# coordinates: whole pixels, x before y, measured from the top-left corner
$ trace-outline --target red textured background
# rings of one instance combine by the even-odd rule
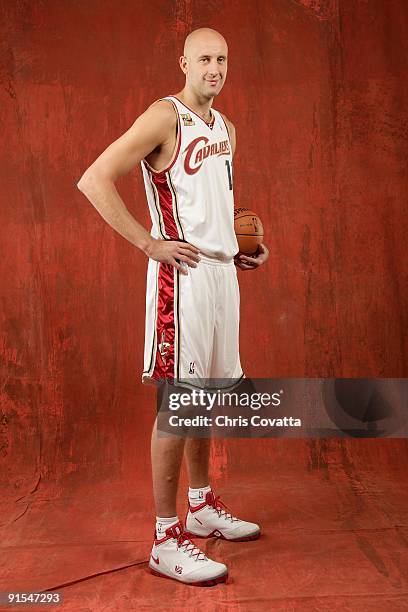
[[[1,510],[2,574],[0,590],[54,588],[65,584],[66,609],[142,609],[158,605],[189,608],[274,609],[402,610],[407,608],[407,440],[286,440],[216,441],[212,449],[213,483],[233,510],[263,524],[265,538],[243,546],[208,541],[206,551],[230,565],[232,584],[201,591],[153,578],[145,572],[153,528],[149,443],[155,411],[153,389],[141,386],[146,258],[102,220],[75,185],[86,167],[157,98],[180,90],[184,81],[177,62],[186,33],[197,27],[212,26],[223,33],[229,44],[230,62],[227,82],[214,107],[226,113],[238,129],[234,167],[236,203],[255,209],[263,220],[272,257],[266,267],[253,273],[240,273],[242,302],[241,359],[247,375],[262,377],[407,377],[407,108],[408,4],[403,0],[213,0],[207,1],[1,0],[1,33],[1,262]],[[140,167],[118,182],[119,191],[133,216],[150,228]],[[186,480],[183,473],[179,513],[184,517]]]

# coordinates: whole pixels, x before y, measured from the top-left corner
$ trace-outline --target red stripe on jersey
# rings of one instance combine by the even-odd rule
[[[175,273],[175,268],[170,264],[160,262],[159,266],[158,281],[158,291],[157,314],[156,326],[157,338],[157,343],[155,365],[152,375],[153,379],[158,380],[165,378],[174,380],[175,341],[174,295]]]
[[[154,174],[150,173],[150,177],[157,190],[159,200],[158,204],[163,218],[166,234],[173,239],[179,239],[179,234],[173,212],[173,208],[172,193],[168,184],[166,173]]]

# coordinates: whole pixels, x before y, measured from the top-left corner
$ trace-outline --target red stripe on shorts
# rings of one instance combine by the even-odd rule
[[[157,342],[155,366],[152,376],[156,380],[164,378],[174,379],[175,347],[175,316],[174,307],[175,293],[174,289],[176,269],[170,264],[159,262],[158,285],[157,318],[156,326]],[[173,206],[172,193],[169,186],[166,172],[156,174],[150,173],[150,177],[157,190],[159,200],[158,204],[162,215],[166,235],[175,240],[180,239],[173,212]]]
[[[157,323],[156,321],[157,340],[156,357],[154,369],[152,375],[153,379],[158,380],[165,378],[174,380],[175,340],[174,299],[175,268],[170,264],[159,262],[158,284]]]

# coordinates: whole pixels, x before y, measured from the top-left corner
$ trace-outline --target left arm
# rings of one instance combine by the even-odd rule
[[[266,262],[269,256],[269,251],[265,244],[261,243],[255,256],[248,256],[238,253],[234,258],[235,265],[242,270],[250,270],[255,269]],[[236,145],[236,132],[235,127],[232,122],[222,115],[226,123],[230,138],[232,150],[232,157],[234,156]]]

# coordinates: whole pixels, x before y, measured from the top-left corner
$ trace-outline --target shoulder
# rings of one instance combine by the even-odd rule
[[[147,138],[156,145],[166,142],[173,137],[177,123],[177,113],[171,101],[159,99],[153,102],[136,120],[131,128],[137,138]]]
[[[177,123],[177,113],[174,104],[170,100],[160,99],[152,103],[146,110],[143,114],[149,117],[153,120],[158,122],[162,124],[164,123],[172,125]]]
[[[153,151],[154,148],[167,142],[173,138],[177,123],[177,113],[172,103],[168,100],[163,100],[159,99],[154,102],[143,112],[138,116],[126,133],[135,143],[139,142],[144,143],[146,147],[151,147],[149,152]]]

